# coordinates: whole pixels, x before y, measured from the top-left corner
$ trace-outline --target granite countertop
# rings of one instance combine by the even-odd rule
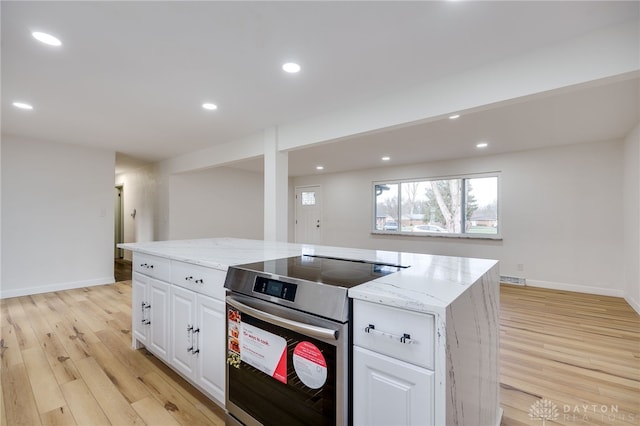
[[[349,289],[349,297],[420,312],[442,311],[494,266],[498,263],[493,260],[350,248],[231,238],[213,238],[207,239],[180,240],[119,244],[118,247],[140,253],[148,254],[227,271],[228,266],[306,254],[311,254],[395,264],[409,267],[400,271]]]

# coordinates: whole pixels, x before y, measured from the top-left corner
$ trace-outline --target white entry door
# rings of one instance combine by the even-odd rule
[[[316,244],[322,244],[321,203],[321,190],[320,186],[308,186],[306,187],[296,187],[295,229],[295,242],[299,243]]]

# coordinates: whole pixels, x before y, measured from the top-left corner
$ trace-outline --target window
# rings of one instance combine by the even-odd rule
[[[375,215],[374,231],[420,235],[494,237],[499,234],[498,219],[498,174],[488,174],[469,177],[443,178],[374,183]]]
[[[301,194],[301,204],[304,205],[314,205],[316,204],[315,191],[309,192],[303,191]]]

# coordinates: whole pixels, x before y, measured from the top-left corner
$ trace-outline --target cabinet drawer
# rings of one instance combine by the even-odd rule
[[[354,322],[353,329],[355,345],[404,361],[430,369],[434,368],[434,315],[409,311],[359,300],[354,300]]]
[[[176,285],[186,288],[198,293],[210,296],[219,300],[224,300],[225,296],[224,282],[226,276],[226,272],[220,270],[182,262],[174,261],[172,264],[172,273],[171,282]]]
[[[138,253],[134,253],[133,264],[134,271],[163,281],[169,282],[171,277],[171,261],[166,258],[150,255]]]

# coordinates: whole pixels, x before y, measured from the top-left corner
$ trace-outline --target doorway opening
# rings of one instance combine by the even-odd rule
[[[118,244],[124,242],[124,214],[123,191],[123,186],[116,186],[115,189],[114,212],[114,278],[116,282],[122,281],[131,280],[132,273],[131,262],[124,259],[124,250],[117,247]]]
[[[120,259],[124,258],[124,250],[117,247],[117,245],[124,242],[124,217],[123,194],[123,186],[115,186],[115,196],[114,217],[115,221],[114,228],[114,259]]]

